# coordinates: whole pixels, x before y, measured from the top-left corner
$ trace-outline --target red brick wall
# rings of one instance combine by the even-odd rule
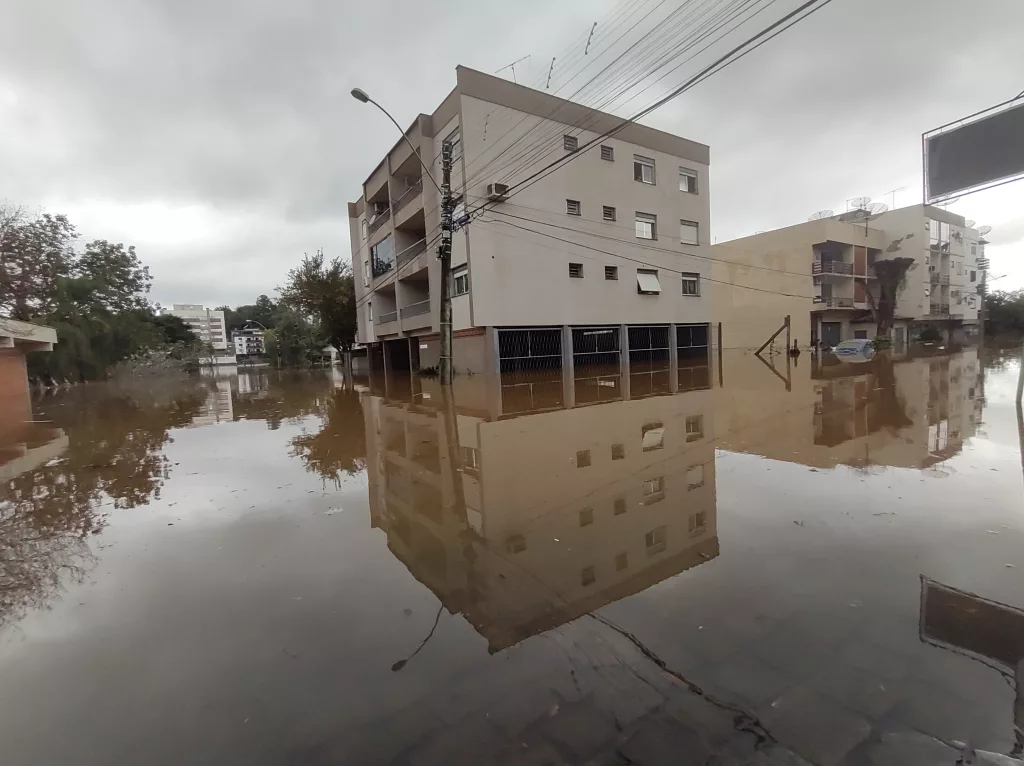
[[[0,434],[20,428],[25,421],[32,420],[31,403],[24,353],[16,349],[0,349]]]

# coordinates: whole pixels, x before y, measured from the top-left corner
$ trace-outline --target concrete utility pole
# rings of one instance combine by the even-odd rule
[[[440,241],[437,252],[440,265],[440,317],[439,321],[440,339],[439,377],[441,385],[451,385],[453,377],[452,360],[453,333],[452,326],[451,278],[452,214],[451,177],[453,146],[451,142],[443,141],[441,154],[442,162],[441,207]]]

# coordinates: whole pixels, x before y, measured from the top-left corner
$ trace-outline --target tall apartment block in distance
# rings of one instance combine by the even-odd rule
[[[479,211],[453,235],[452,273],[455,370],[475,373],[553,368],[662,363],[707,362],[710,331],[709,146],[633,123],[590,146],[590,142],[623,123],[620,118],[460,66],[455,88],[431,114],[420,114],[405,133],[439,182],[442,141],[455,144],[452,190],[462,211]],[[439,352],[439,266],[435,252],[440,221],[439,195],[406,142],[400,139],[366,179],[359,200],[348,205],[358,308],[358,342],[369,345],[372,364],[390,369],[416,369],[437,364]],[[569,160],[534,183],[522,183],[534,173],[569,154]]]
[[[988,263],[984,255],[985,240],[978,230],[961,216],[933,206],[919,204],[877,214],[859,209],[714,245],[715,321],[723,324],[723,347],[757,349],[790,314],[792,337],[800,343],[833,347],[843,340],[874,338],[876,325],[871,313],[867,290],[877,295],[876,262],[897,257],[914,259],[897,294],[892,338],[895,352],[902,352],[927,326],[937,329],[945,342],[963,343],[977,335],[982,283]]]
[[[174,304],[167,313],[180,317],[189,326],[202,343],[209,343],[215,351],[226,351],[229,346],[224,312],[207,308],[200,304]]]

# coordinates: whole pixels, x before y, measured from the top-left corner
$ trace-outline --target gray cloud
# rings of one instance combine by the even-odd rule
[[[347,201],[358,196],[360,183],[397,137],[382,116],[347,96],[357,83],[389,106],[401,124],[434,107],[454,85],[454,67],[461,63],[490,72],[523,55],[533,54],[525,79],[537,80],[549,59],[622,4],[526,2],[511,6],[459,0],[439,6],[408,1],[352,5],[313,0],[223,0],[214,4],[197,0],[50,0],[10,0],[0,42],[0,196],[28,204],[143,203],[202,207],[223,218],[225,236],[184,246],[134,239],[156,276],[155,298],[170,301],[241,302],[273,289],[302,252],[325,246],[330,256],[348,254]],[[920,132],[1019,92],[1024,56],[1013,35],[1024,25],[1024,6],[1014,0],[938,1],[924,5],[877,0],[840,0],[645,120],[649,123],[712,145],[714,234],[720,239],[791,223],[820,208],[841,206],[844,198],[908,185],[896,202],[907,205],[920,197]],[[118,238],[119,222],[93,222],[85,235]],[[797,4],[781,0],[757,18],[761,24]],[[965,201],[956,209],[982,221],[986,216]],[[630,104],[627,113],[655,97],[654,89]]]

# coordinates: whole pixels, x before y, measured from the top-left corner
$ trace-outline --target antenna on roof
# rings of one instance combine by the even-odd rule
[[[588,55],[589,49],[594,32],[597,26],[597,22],[595,21],[590,31],[587,41],[584,56]]]
[[[870,204],[871,200],[870,196],[861,196],[848,199],[847,202],[847,212],[864,209]]]
[[[812,221],[828,218],[830,218],[834,215],[834,211],[829,209],[824,209],[816,212],[809,216],[807,220]]]
[[[529,54],[519,59],[518,59],[510,64],[495,71],[495,74],[498,74],[502,72],[507,69],[511,69],[514,81],[517,83],[517,80],[515,70],[515,66],[523,61],[527,60],[531,58],[531,54]]]
[[[549,68],[549,72],[547,78],[546,89],[549,89],[550,85],[551,78],[556,57],[552,57],[551,63]]]
[[[992,226],[988,225],[983,225],[978,230],[979,236],[983,237],[989,234],[992,230]]]
[[[976,221],[972,219],[966,219],[965,222],[965,226],[968,228],[974,228],[976,223]]]

